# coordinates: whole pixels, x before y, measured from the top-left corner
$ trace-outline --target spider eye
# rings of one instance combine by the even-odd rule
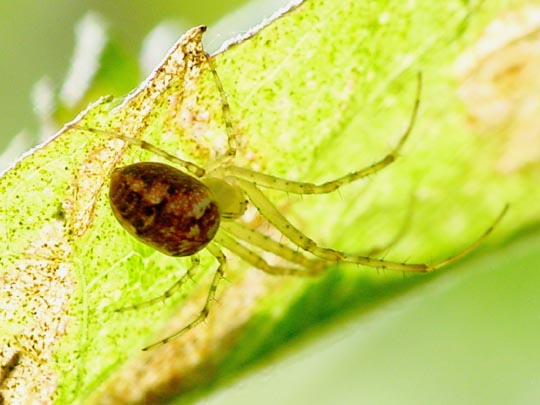
[[[144,243],[167,255],[176,256],[189,256],[203,249],[213,238],[220,224],[220,213],[210,190],[198,180],[168,165],[150,162],[143,162],[115,169],[111,176],[109,198],[114,215],[123,227],[132,235]]]

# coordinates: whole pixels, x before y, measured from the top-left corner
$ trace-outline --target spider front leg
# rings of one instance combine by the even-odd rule
[[[161,340],[142,349],[143,351],[147,351],[157,347],[163,345],[177,337],[186,333],[201,323],[205,321],[208,316],[212,302],[214,301],[219,281],[224,277],[224,268],[226,265],[226,257],[215,243],[211,243],[205,248],[218,260],[219,264],[216,270],[208,293],[203,307],[195,319],[181,329]]]
[[[159,148],[146,141],[136,138],[128,136],[112,131],[108,131],[100,129],[83,127],[75,123],[74,124],[70,124],[65,127],[65,131],[70,130],[70,129],[83,131],[91,133],[105,136],[112,139],[119,139],[127,143],[127,144],[135,146],[153,153],[178,165],[186,170],[194,176],[200,178],[206,174],[206,170],[192,162],[182,159]]]
[[[114,139],[120,139],[130,145],[132,145],[148,151],[182,167],[194,176],[200,178],[206,174],[206,170],[192,162],[184,160],[157,147],[148,142],[138,138],[124,135],[113,130],[106,130],[81,126],[76,123],[65,125],[64,131],[71,130],[79,130],[105,136]],[[205,53],[206,61],[210,70],[219,93],[223,119],[225,124],[225,129],[227,137],[228,148],[224,158],[229,158],[235,156],[238,141],[233,129],[230,107],[227,96],[220,79],[211,56]],[[214,164],[219,166],[220,159]]]
[[[419,108],[421,95],[422,81],[421,73],[418,73],[416,95],[411,115],[406,129],[401,136],[399,141],[395,148],[383,158],[369,166],[348,174],[337,179],[320,184],[315,184],[307,182],[301,182],[284,179],[262,173],[245,168],[231,165],[220,169],[223,174],[236,177],[250,182],[262,187],[274,189],[289,193],[300,194],[322,194],[332,192],[345,185],[367,177],[380,171],[395,161],[414,127]]]
[[[228,149],[224,157],[226,158],[235,157],[238,144],[238,142],[236,135],[233,130],[233,128],[229,102],[226,93],[211,56],[205,53],[206,60],[212,74],[215,83],[220,95],[222,113],[225,126],[226,136],[227,134]]]

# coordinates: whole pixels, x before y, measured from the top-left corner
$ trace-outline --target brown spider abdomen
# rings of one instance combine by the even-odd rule
[[[141,241],[161,252],[173,256],[189,256],[203,249],[213,238],[218,229],[220,221],[220,213],[210,190],[198,180],[168,165],[150,162],[143,162],[115,169],[112,174],[109,195],[110,201],[114,215],[128,232]]]

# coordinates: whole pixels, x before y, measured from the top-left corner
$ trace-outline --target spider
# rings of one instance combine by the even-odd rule
[[[167,255],[192,258],[192,266],[162,295],[147,301],[117,310],[122,311],[139,308],[157,303],[169,297],[196,273],[199,261],[196,254],[205,249],[217,259],[218,264],[213,276],[203,307],[191,322],[171,335],[142,349],[148,350],[164,344],[194,328],[207,318],[227,261],[223,248],[239,257],[252,266],[272,275],[313,277],[323,273],[329,266],[339,263],[351,263],[374,268],[406,272],[429,272],[456,261],[474,249],[489,235],[505,214],[506,206],[490,227],[473,243],[459,253],[432,264],[395,262],[367,256],[358,256],[321,246],[292,224],[266,196],[261,189],[272,189],[295,194],[326,194],[380,171],[395,161],[412,130],[419,110],[422,81],[418,73],[415,102],[407,126],[393,150],[377,162],[334,180],[319,184],[284,179],[228,163],[236,153],[236,140],[233,134],[230,107],[226,94],[211,57],[205,53],[205,60],[220,94],[222,111],[229,148],[215,168],[208,170],[181,159],[147,142],[121,134],[89,128],[80,128],[88,131],[101,133],[147,150],[177,165],[180,169],[161,163],[141,162],[114,169],[111,175],[109,194],[111,208],[117,220],[133,237]],[[292,245],[281,243],[242,223],[241,219],[250,203],[258,210],[259,214],[277,229]],[[270,264],[250,246],[272,253],[290,264],[284,265]]]

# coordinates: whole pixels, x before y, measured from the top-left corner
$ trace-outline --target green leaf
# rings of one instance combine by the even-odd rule
[[[460,402],[464,397],[468,403],[510,404],[534,404],[539,396],[540,388],[531,382],[538,374],[540,355],[536,349],[540,335],[540,326],[537,321],[540,302],[540,231],[524,233],[491,254],[476,255],[420,287],[381,305],[371,314],[361,305],[334,328],[306,344],[305,340],[287,345],[287,356],[274,362],[270,368],[244,377],[240,384],[217,393],[205,401],[209,404],[223,405],[256,403],[262,405],[279,403],[290,404],[370,403],[411,405]]]
[[[89,108],[73,126],[17,163],[1,180],[2,270],[0,345],[22,354],[14,377],[5,382],[14,398],[54,398],[57,403],[72,403],[101,395],[126,402],[208,390],[207,386],[230,379],[301,334],[360,306],[364,314],[438,276],[410,277],[351,266],[329,269],[326,276],[311,280],[273,277],[247,267],[229,254],[227,280],[220,285],[217,299],[205,324],[155,350],[143,353],[139,350],[187,324],[203,305],[215,260],[208,254],[201,255],[202,266],[194,281],[169,300],[149,308],[119,313],[113,310],[158,296],[176,281],[189,264],[189,259],[169,258],[134,240],[115,222],[107,202],[108,173],[118,164],[159,158],[101,133],[84,131],[80,127],[114,131],[145,140],[174,154],[205,166],[224,150],[226,139],[219,94],[200,52],[200,30],[192,29],[151,78],[119,106],[105,98]],[[530,209],[538,199],[538,164],[507,153],[509,144],[520,136],[512,114],[502,117],[476,107],[488,103],[474,99],[474,85],[497,89],[493,66],[507,66],[496,57],[515,43],[526,43],[529,33],[501,42],[488,55],[480,55],[487,26],[519,1],[490,2],[489,6],[459,1],[414,4],[400,2],[312,1],[292,9],[267,27],[216,56],[215,63],[231,105],[233,124],[240,146],[236,163],[278,176],[316,182],[332,179],[373,163],[389,152],[406,126],[414,102],[417,71],[424,75],[421,114],[399,161],[367,181],[350,185],[331,195],[302,197],[270,193],[274,202],[293,222],[322,244],[360,255],[391,241],[407,222],[406,232],[385,256],[389,260],[430,263],[465,248],[481,234],[509,201],[511,210],[490,241],[500,241],[539,219],[540,212]],[[521,89],[531,82],[521,72],[503,70],[505,79]]]

